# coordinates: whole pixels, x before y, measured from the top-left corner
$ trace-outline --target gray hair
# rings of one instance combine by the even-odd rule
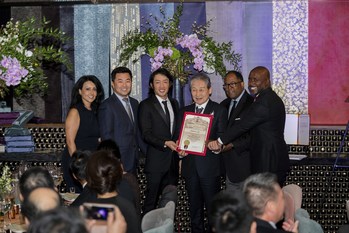
[[[245,197],[253,212],[255,216],[259,216],[263,214],[266,205],[268,201],[277,199],[277,193],[275,188],[278,184],[277,177],[274,173],[265,172],[267,173],[261,173],[252,175],[245,180],[243,190]]]
[[[192,82],[195,80],[200,80],[204,81],[208,89],[211,88],[211,83],[210,79],[208,75],[204,73],[198,73],[196,74],[191,78],[190,83],[190,87],[192,86]]]

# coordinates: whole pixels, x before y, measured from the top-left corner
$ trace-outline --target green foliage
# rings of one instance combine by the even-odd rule
[[[136,62],[144,55],[154,59],[155,53],[159,47],[171,49],[173,53],[171,56],[165,56],[162,62],[162,66],[168,69],[175,77],[179,79],[182,85],[186,83],[190,74],[190,68],[194,63],[194,55],[187,49],[178,49],[178,39],[184,36],[180,29],[180,21],[183,11],[183,1],[177,7],[172,17],[168,18],[164,9],[160,7],[161,18],[151,15],[145,27],[145,33],[138,30],[132,30],[125,34],[122,39],[120,44],[117,49],[121,50],[120,59],[121,65],[127,65],[128,61]],[[192,31],[201,41],[201,45],[197,48],[202,49],[204,56],[204,67],[203,72],[210,73],[214,72],[223,77],[227,71],[224,61],[230,63],[235,70],[240,70],[241,55],[232,50],[233,42],[221,43],[217,43],[213,38],[208,35],[211,20],[204,25],[197,25],[193,22]]]
[[[61,49],[62,45],[70,39],[65,34],[65,33],[56,28],[49,27],[50,22],[44,18],[40,21],[39,21],[34,18],[31,18],[25,21],[19,21],[15,22],[11,20],[4,26],[0,27],[0,61],[3,56],[9,56],[18,60],[23,68],[25,68],[29,72],[14,89],[15,98],[30,98],[32,94],[37,93],[43,96],[46,94],[48,87],[47,82],[47,78],[44,73],[43,68],[43,63],[53,63],[58,66],[62,65],[66,67],[67,70],[72,70],[72,64],[66,52]],[[0,97],[2,97],[8,92],[8,88],[3,80],[0,78]]]

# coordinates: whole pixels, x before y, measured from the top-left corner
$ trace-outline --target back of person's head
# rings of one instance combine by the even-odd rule
[[[213,228],[213,232],[220,233],[249,233],[251,225],[253,218],[251,211],[246,201],[242,192],[234,192],[222,191],[215,196],[211,203],[211,210],[209,214],[210,221]]]
[[[54,189],[48,188],[43,187],[45,188],[40,187],[42,188],[37,188],[32,191],[24,200],[22,206],[22,212],[23,216],[27,218],[30,222],[37,218],[39,214],[40,214],[49,210],[57,208],[62,205],[62,200],[59,194]]]
[[[120,183],[122,176],[122,169],[120,161],[115,157],[111,151],[101,150],[103,151],[97,151],[92,154],[89,159],[86,167],[87,183],[90,188],[99,194],[104,194],[108,192],[113,192],[117,190],[117,184]]]
[[[46,212],[38,216],[30,225],[27,233],[89,233],[86,227],[85,222],[78,209],[72,208],[60,207]]]
[[[21,196],[21,200],[25,199],[33,189],[40,187],[45,187],[53,189],[55,189],[55,187],[53,179],[48,170],[45,169],[41,167],[32,167],[25,171],[22,175],[19,180],[19,187]]]
[[[276,187],[279,186],[276,175],[272,173],[267,172],[263,173],[255,174],[250,176],[245,180],[243,189],[245,197],[253,212],[253,215],[258,217],[264,214],[265,209],[266,205],[269,200],[276,200],[278,195]]]
[[[108,140],[102,140],[97,149],[98,151],[103,150],[110,151],[114,154],[116,158],[121,159],[121,155],[120,152],[119,147],[115,141],[111,139],[106,139]]]
[[[91,153],[90,151],[81,151],[77,150],[79,151],[75,151],[72,155],[70,163],[70,169],[73,175],[80,181],[85,181],[86,179],[86,166]]]

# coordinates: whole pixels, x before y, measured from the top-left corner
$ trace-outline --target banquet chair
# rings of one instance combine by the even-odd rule
[[[295,219],[295,214],[297,210],[301,208],[302,202],[302,189],[298,185],[292,184],[291,184],[284,186],[282,189],[284,193],[285,201],[285,219],[291,219],[293,222]]]
[[[285,220],[291,219],[293,221],[299,221],[298,232],[301,233],[323,233],[323,230],[320,224],[315,221],[311,219],[309,214],[306,209],[301,208],[302,204],[302,188],[295,184],[291,184],[283,187],[282,189],[284,193],[285,201],[285,212],[284,214]]]
[[[173,233],[174,231],[174,221],[175,207],[175,203],[172,201],[170,201],[163,207],[152,210],[144,215],[141,225],[142,231],[144,233]]]

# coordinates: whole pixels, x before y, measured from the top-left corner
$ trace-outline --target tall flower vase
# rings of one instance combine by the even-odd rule
[[[13,102],[14,90],[13,86],[9,86],[8,89],[8,91],[4,97],[5,98],[0,99],[1,103],[2,112],[11,112],[13,109]]]
[[[184,88],[181,84],[178,78],[175,78],[174,80],[172,92],[172,97],[178,101],[179,105],[180,108],[184,107]]]

